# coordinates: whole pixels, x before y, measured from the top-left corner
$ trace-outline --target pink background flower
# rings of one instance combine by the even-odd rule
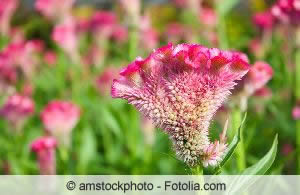
[[[31,146],[31,150],[37,154],[38,162],[41,176],[42,175],[52,175],[56,174],[56,164],[55,149],[57,144],[55,139],[51,137],[40,137],[32,142]]]

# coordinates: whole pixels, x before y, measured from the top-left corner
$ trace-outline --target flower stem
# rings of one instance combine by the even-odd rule
[[[226,25],[225,16],[224,16],[221,14],[220,13],[218,19],[219,23],[218,26],[218,30],[219,44],[222,49],[227,49],[229,48],[226,32]]]
[[[129,48],[129,60],[134,60],[137,55],[136,50],[137,52],[138,42],[138,29],[134,24],[131,28],[130,32],[130,36],[129,39],[130,37]]]
[[[203,170],[202,165],[199,165],[194,168],[192,168],[192,171],[193,175],[203,175]]]
[[[299,101],[300,99],[300,48],[297,48],[295,61],[296,66],[295,77],[295,93],[296,101]],[[296,138],[297,156],[297,171],[299,175],[300,173],[300,120],[296,120]]]
[[[203,169],[202,165],[199,165],[194,168],[192,168],[192,174],[196,176],[198,177],[196,179],[199,184],[204,185],[205,181],[204,182]],[[205,191],[200,191],[195,194],[197,195],[205,195],[209,194]]]
[[[296,123],[296,138],[297,140],[296,139],[297,154],[297,173],[300,174],[300,120],[297,120]]]
[[[238,170],[239,172],[243,171],[246,167],[245,152],[244,145],[243,134],[241,134],[241,140],[239,144],[236,149],[237,165]],[[234,108],[232,112],[232,129],[235,131],[237,131],[239,127],[242,122],[242,114],[240,109],[238,108]]]

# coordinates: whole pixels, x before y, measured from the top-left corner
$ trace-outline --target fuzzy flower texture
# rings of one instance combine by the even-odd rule
[[[210,49],[200,45],[194,44],[182,44],[175,46],[170,44],[154,51],[149,57],[144,60],[139,57],[120,72],[121,77],[117,80],[113,81],[111,94],[113,98],[120,98],[125,99],[147,117],[153,121],[156,126],[164,130],[170,137],[173,142],[174,148],[178,157],[190,166],[194,166],[201,163],[205,166],[216,166],[222,159],[227,148],[226,139],[226,124],[223,132],[221,133],[219,141],[211,142],[209,138],[209,125],[215,113],[225,100],[230,94],[230,90],[236,85],[236,81],[241,79],[247,72],[249,68],[248,60],[245,54],[237,52],[222,51],[216,48]]]

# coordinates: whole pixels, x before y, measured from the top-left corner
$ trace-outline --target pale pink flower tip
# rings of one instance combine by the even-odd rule
[[[211,27],[215,27],[217,23],[217,16],[214,10],[215,9],[207,8],[202,8],[202,9],[200,13],[200,20],[201,20],[200,22],[206,25]]]
[[[293,145],[289,144],[290,143],[286,143],[282,146],[281,151],[281,153],[285,156],[289,155],[291,153],[295,150],[294,149]]]
[[[295,106],[297,107],[294,107],[292,111],[292,115],[295,121],[296,120],[300,120],[300,106]]]
[[[90,23],[90,27],[91,27],[93,31],[100,32],[103,34],[101,35],[110,36],[111,36],[117,23],[117,18],[114,12],[108,11],[97,11],[92,17]]]
[[[1,0],[0,3],[0,33],[3,33],[4,35],[8,35],[9,31],[11,17],[12,17],[18,5],[19,1],[17,0]]]
[[[187,0],[173,0],[174,4],[179,7],[185,7],[187,4]]]
[[[166,35],[169,36],[174,36],[179,37],[183,35],[184,31],[184,26],[182,24],[178,23],[169,23],[166,28]]]
[[[111,85],[114,78],[118,75],[119,69],[114,67],[108,67],[102,72],[96,80],[96,83],[97,87],[102,95],[109,95]]]
[[[76,26],[75,21],[71,18],[67,18],[61,23],[55,26],[55,27],[51,35],[53,40],[62,48],[69,54],[72,55],[76,52],[77,46],[78,37],[76,31]]]
[[[20,95],[18,94],[16,94],[9,97],[6,102],[0,109],[0,115],[4,117],[8,120],[12,122],[17,122],[24,119],[28,116],[32,114],[34,112],[34,108],[35,108],[33,100],[29,97]]]
[[[52,65],[54,65],[55,64],[57,60],[57,56],[55,52],[53,51],[46,51],[44,54],[44,60],[47,64]]]
[[[112,38],[118,42],[119,43],[124,43],[127,39],[128,41],[128,29],[120,25],[116,25],[112,34]]]
[[[1,52],[0,55],[0,81],[2,81],[6,83],[12,83],[16,82],[17,78],[17,72],[16,68],[13,64],[13,62],[8,52]]]
[[[113,98],[120,98],[128,100],[128,102],[136,107],[147,118],[152,120],[156,126],[164,130],[170,137],[173,142],[176,152],[179,158],[185,161],[188,165],[193,166],[200,162],[206,166],[210,165],[214,166],[221,159],[225,149],[225,135],[222,134],[220,142],[211,143],[208,136],[210,122],[215,113],[229,95],[231,90],[236,85],[236,81],[241,79],[247,72],[249,68],[246,55],[238,52],[223,51],[216,48],[207,48],[203,46],[195,44],[180,44],[176,46],[170,44],[152,52],[146,59],[138,58],[120,73],[120,78],[113,81],[111,94]]]
[[[274,21],[274,17],[270,11],[264,11],[266,12],[256,13],[253,18],[253,22],[260,28],[265,29],[271,29],[273,27]]]
[[[57,143],[55,139],[51,137],[43,137],[39,138],[33,141],[31,145],[31,150],[34,152],[40,152],[40,151],[52,149],[56,147],[57,145]]]
[[[52,101],[45,107],[41,114],[41,119],[43,123],[45,128],[49,133],[53,135],[58,135],[63,133],[61,132],[69,132],[74,128],[77,123],[79,119],[80,113],[80,109],[74,104],[70,102],[66,101]]]
[[[246,85],[245,87],[248,94],[251,95],[256,91],[259,89],[260,89],[265,86],[267,82],[271,79],[273,75],[273,71],[272,67],[268,64],[264,62],[260,61],[258,61],[251,67],[248,74],[247,73],[246,81]]]
[[[271,97],[272,95],[272,90],[270,88],[266,87],[263,87],[261,88],[254,92],[256,93],[254,94],[255,96],[267,99]]]
[[[53,19],[61,18],[65,15],[67,15],[73,5],[75,1],[76,0],[36,0],[35,3],[35,9],[40,12],[46,17]]]

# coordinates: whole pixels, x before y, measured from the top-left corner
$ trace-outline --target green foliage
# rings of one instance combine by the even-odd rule
[[[204,168],[204,173],[207,174],[211,175],[218,174],[221,172],[221,169],[231,157],[233,154],[236,148],[241,140],[241,135],[243,131],[242,131],[244,123],[246,119],[247,115],[245,114],[244,118],[237,131],[236,134],[233,139],[229,145],[227,150],[222,160],[217,167],[209,167],[205,169]]]
[[[259,177],[255,177],[255,175],[263,175],[269,170],[275,159],[277,151],[278,139],[277,134],[275,137],[271,148],[265,156],[256,163],[242,172],[241,175],[235,178],[235,181],[232,182],[233,185],[229,186],[228,190],[228,194],[234,193],[235,192],[240,191],[243,189],[245,190],[256,181],[260,178]],[[243,176],[247,176],[248,177],[243,177]]]

